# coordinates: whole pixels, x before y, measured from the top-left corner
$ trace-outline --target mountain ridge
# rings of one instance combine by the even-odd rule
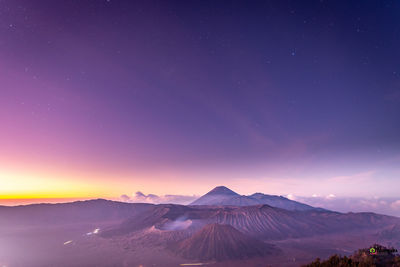
[[[241,195],[224,186],[218,186],[213,189],[204,195],[200,197],[188,205],[232,206],[247,206],[260,205],[266,204],[270,206],[290,210],[299,210],[303,211],[310,210],[321,210],[320,208],[316,208],[309,205],[286,198],[282,196],[270,195],[265,194],[257,192],[251,195]]]
[[[142,204],[100,200],[90,200],[63,204],[42,204],[29,206],[0,208],[0,235],[6,238],[3,247],[7,249],[7,244],[19,244],[37,252],[34,256],[27,257],[21,266],[41,267],[49,260],[49,253],[61,258],[53,259],[53,266],[72,266],[63,264],[72,255],[86,259],[85,264],[73,266],[121,266],[121,259],[127,260],[130,266],[150,266],[154,263],[158,266],[179,266],[185,258],[189,261],[218,262],[216,266],[264,266],[272,261],[279,262],[279,266],[287,266],[287,254],[296,259],[296,267],[300,262],[308,262],[317,257],[324,257],[329,253],[342,253],[378,239],[383,243],[391,243],[398,246],[400,218],[370,213],[344,213],[316,210],[294,211],[278,208],[265,204],[249,206],[207,206],[195,205],[189,206],[170,204]],[[19,262],[22,251],[11,247],[0,255],[10,262]],[[31,263],[40,254],[36,265]],[[306,258],[298,260],[303,254]],[[110,252],[115,253],[111,259]],[[90,258],[86,255],[97,255]]]

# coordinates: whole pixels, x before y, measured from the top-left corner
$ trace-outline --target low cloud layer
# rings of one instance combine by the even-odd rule
[[[125,194],[120,196],[120,200],[124,202],[137,203],[142,203],[163,204],[169,203],[172,204],[179,204],[186,205],[192,202],[196,199],[198,198],[198,196],[192,195],[193,196],[181,195],[164,195],[160,196],[153,194],[147,194],[147,195],[139,191],[137,192],[131,196],[129,196]]]
[[[338,197],[333,194],[324,195],[324,196],[315,194],[309,197],[299,196],[291,194],[285,196],[290,199],[316,207],[324,208],[330,210],[342,212],[372,212],[400,217],[400,198],[382,198],[378,197],[368,198],[364,198]],[[178,204],[185,205],[189,204],[198,198],[200,196],[192,195],[163,195],[159,196],[154,194],[145,194],[139,191],[130,196],[125,194],[120,196],[120,201],[132,203],[173,204]]]
[[[378,197],[370,198],[351,198],[337,197],[331,193],[330,195],[324,196],[313,195],[312,197],[303,197],[290,195],[290,198],[293,200],[305,203],[313,206],[341,212],[371,212],[390,215],[396,216],[400,216],[400,198],[382,198]]]

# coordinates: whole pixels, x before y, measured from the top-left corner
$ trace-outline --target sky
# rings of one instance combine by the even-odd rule
[[[133,196],[138,190],[145,194],[190,196],[203,194],[218,185],[225,185],[241,194],[262,193],[302,197],[383,198],[400,199],[400,30],[399,1],[195,1],[89,1],[85,0],[57,1],[1,0],[0,5],[0,199],[56,199],[117,198],[122,195]]]

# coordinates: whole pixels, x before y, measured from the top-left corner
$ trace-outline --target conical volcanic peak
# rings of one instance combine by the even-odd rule
[[[206,194],[207,195],[214,194],[223,195],[238,196],[240,195],[230,189],[224,186],[217,186]]]
[[[218,224],[214,223],[205,226],[191,237],[179,243],[174,250],[181,256],[185,258],[207,261],[214,260],[220,261],[234,259],[243,259],[265,255],[271,253],[271,251],[276,250],[270,245],[268,245],[258,240],[248,236],[229,225]]]
[[[241,196],[235,192],[224,186],[219,186],[217,187],[216,187],[212,190],[198,199],[191,203],[191,205],[220,205],[224,203],[224,201],[231,199],[231,198]]]

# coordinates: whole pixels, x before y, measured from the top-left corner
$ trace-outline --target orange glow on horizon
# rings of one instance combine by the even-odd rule
[[[96,198],[117,199],[123,194],[131,195],[138,191],[149,193],[162,195],[167,194],[195,194],[202,193],[209,190],[210,184],[203,182],[208,179],[197,179],[208,175],[178,172],[170,170],[152,170],[152,172],[125,172],[109,170],[108,172],[90,169],[90,168],[84,170],[76,168],[67,170],[53,166],[46,166],[23,164],[26,167],[22,170],[19,165],[8,164],[7,167],[0,165],[0,200],[15,199],[64,199],[68,198],[77,199],[91,199]]]

